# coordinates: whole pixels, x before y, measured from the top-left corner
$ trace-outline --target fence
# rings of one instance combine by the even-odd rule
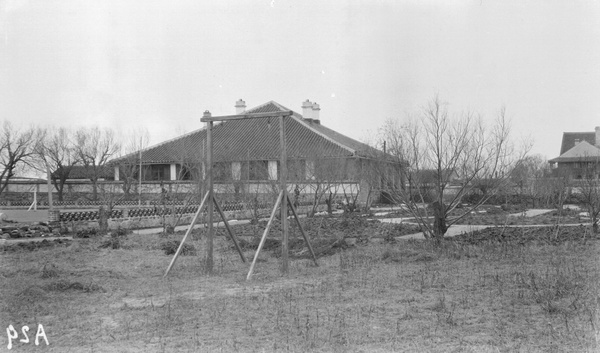
[[[118,219],[137,218],[179,215],[192,214],[197,211],[198,205],[189,205],[180,207],[160,207],[146,208],[124,209],[113,209],[107,218],[114,220]],[[99,219],[99,211],[92,211],[61,212],[59,220],[64,222],[79,221],[95,221]],[[222,206],[224,212],[249,212],[258,209],[263,211],[268,209],[270,205],[266,203],[255,204],[237,203],[224,203]],[[311,206],[309,202],[303,202],[298,205],[304,207]]]

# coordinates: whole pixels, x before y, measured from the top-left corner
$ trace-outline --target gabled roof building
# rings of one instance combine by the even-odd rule
[[[372,164],[382,159],[383,153],[375,148],[332,130],[321,123],[319,105],[306,100],[302,105],[302,114],[295,112],[286,120],[285,129],[288,164],[288,177],[291,182],[309,182],[313,180],[326,178],[330,180],[360,182],[365,170],[373,167]],[[276,117],[269,119],[241,119],[215,123],[212,134],[213,142],[214,177],[216,182],[240,181],[265,181],[278,179],[280,153],[279,121]],[[112,162],[115,167],[115,180],[124,179],[123,170],[128,161],[133,165],[143,165],[143,180],[185,180],[202,178],[204,169],[203,164],[206,159],[206,127],[120,158]],[[268,113],[291,110],[274,101],[246,110],[245,102],[240,99],[236,103],[236,114],[253,113]],[[390,165],[400,166],[391,162]]]
[[[548,161],[553,167],[558,175],[565,176],[569,176],[575,179],[590,178],[598,178],[600,170],[600,127],[596,127],[594,132],[567,132],[563,133],[560,156]]]

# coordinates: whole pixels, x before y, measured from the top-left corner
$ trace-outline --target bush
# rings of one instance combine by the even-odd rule
[[[161,248],[165,253],[167,255],[175,254],[180,245],[180,241],[175,240],[172,240],[161,243]],[[183,247],[181,251],[180,255],[186,255],[195,256],[196,254],[196,250],[194,246],[190,244],[184,243]]]
[[[131,233],[131,231],[127,229],[121,228],[120,227],[113,231],[112,234],[114,236],[121,237],[125,236],[130,233]]]
[[[107,248],[118,249],[122,247],[123,240],[125,240],[127,235],[129,232],[128,230],[121,228],[116,229],[116,230],[109,233],[109,238],[104,241],[99,247],[100,248]]]
[[[111,236],[111,237],[104,241],[99,247],[100,248],[108,248],[117,249],[121,248],[121,241],[119,237],[115,236]]]
[[[98,230],[95,228],[87,228],[89,229],[84,229],[77,231],[76,236],[78,238],[89,238],[98,235]]]

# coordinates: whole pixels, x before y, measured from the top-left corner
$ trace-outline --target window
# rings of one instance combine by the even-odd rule
[[[158,181],[163,180],[170,180],[170,165],[160,164],[155,165],[150,165],[145,171],[144,180]]]
[[[262,160],[260,161],[250,161],[248,164],[248,180],[268,180],[268,161]]]
[[[306,174],[306,161],[304,160],[288,160],[287,162],[288,176],[288,180],[299,181],[305,180]]]
[[[232,170],[231,163],[227,162],[218,162],[213,165],[213,170],[214,180],[221,181],[228,181],[232,180],[233,175],[232,174]]]

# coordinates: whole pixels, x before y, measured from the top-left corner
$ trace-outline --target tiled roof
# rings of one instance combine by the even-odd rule
[[[268,160],[276,160],[280,158],[279,118],[245,119],[227,121],[215,124],[213,128],[213,157],[215,161]],[[337,157],[356,156],[370,157],[380,152],[363,143],[338,133],[316,122],[303,119],[301,115],[294,112],[292,116],[286,119],[286,142],[288,158]],[[146,149],[142,151],[142,159],[145,164],[179,163],[185,158],[196,160],[205,158],[206,140],[206,129],[203,128],[182,136]],[[246,111],[246,113],[265,113],[291,110],[275,102],[271,101]],[[138,152],[130,155],[137,157]]]
[[[575,146],[575,141],[587,141],[591,145],[595,145],[596,141],[595,132],[564,132],[563,135],[560,153],[560,156]]]
[[[69,174],[69,179],[88,179],[91,174],[92,176],[92,168],[83,166],[73,166]],[[109,166],[101,166],[99,170],[99,177],[102,178],[109,179],[114,177],[114,169]]]
[[[590,161],[598,161],[600,158],[600,148],[590,144],[586,141],[582,141],[558,157],[549,161],[552,163],[569,162]]]

